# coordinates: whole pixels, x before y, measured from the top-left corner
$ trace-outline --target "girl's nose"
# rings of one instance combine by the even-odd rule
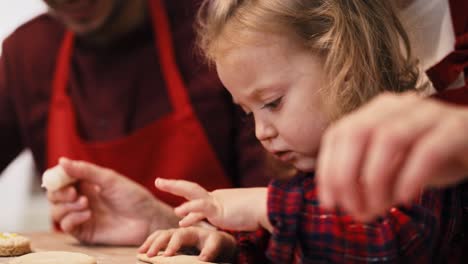
[[[258,119],[256,120],[255,121],[255,133],[258,140],[263,141],[271,139],[275,137],[277,133],[273,125],[263,120]]]

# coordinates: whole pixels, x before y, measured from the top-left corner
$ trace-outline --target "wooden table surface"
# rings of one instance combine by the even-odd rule
[[[29,234],[21,234],[31,239],[31,244],[33,252],[48,251],[61,251],[80,252],[95,257],[98,264],[136,264],[134,263],[142,264],[136,259],[137,247],[117,247],[95,246],[87,246],[79,244],[75,239],[67,235],[58,233],[33,233]],[[11,258],[0,257],[0,264],[7,264]]]

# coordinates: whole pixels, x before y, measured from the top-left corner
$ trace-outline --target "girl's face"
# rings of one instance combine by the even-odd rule
[[[235,46],[226,42],[220,45],[228,44],[222,55],[217,57],[216,64],[220,79],[232,95],[235,102],[241,106],[247,114],[252,114],[255,121],[255,130],[256,136],[267,150],[280,160],[293,164],[298,169],[304,171],[311,171],[315,169],[315,163],[322,133],[329,122],[321,104],[319,92],[323,86],[324,74],[322,70],[322,62],[320,58],[296,43],[300,42],[290,37],[270,34],[255,33],[251,42],[249,38],[248,43]]]

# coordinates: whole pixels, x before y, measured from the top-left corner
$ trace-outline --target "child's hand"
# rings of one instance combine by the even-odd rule
[[[266,205],[267,193],[267,188],[245,188],[216,190],[212,192],[208,192],[196,183],[180,180],[170,180],[158,178],[155,183],[156,187],[164,191],[180,196],[184,197],[189,201],[175,208],[175,213],[179,216],[184,218],[178,223],[182,227],[190,226],[206,218],[211,223],[219,228],[242,231],[253,231],[258,229],[260,225],[269,230],[272,229],[267,219]]]
[[[231,262],[236,248],[236,241],[232,236],[224,232],[198,227],[185,227],[187,228],[182,228],[163,230],[159,230],[150,235],[143,244],[139,248],[139,253],[146,253],[149,258],[157,255],[159,251],[165,249],[163,256],[173,256],[177,251],[183,247],[197,247],[200,251],[199,259],[203,261],[216,261]]]

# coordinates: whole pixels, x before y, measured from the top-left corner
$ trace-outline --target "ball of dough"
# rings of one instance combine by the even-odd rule
[[[42,185],[40,185],[48,190],[46,191],[55,191],[60,189],[65,186],[73,183],[76,182],[76,179],[71,178],[64,170],[60,165],[57,165],[45,171],[42,178]]]
[[[72,264],[95,264],[97,263],[95,258],[85,254],[72,252],[58,251],[47,251],[43,252],[31,253],[14,259],[9,262],[9,264],[65,264],[63,263]]]
[[[26,237],[11,233],[0,233],[0,257],[4,257],[17,256],[25,254],[31,252],[30,245],[30,240]]]

